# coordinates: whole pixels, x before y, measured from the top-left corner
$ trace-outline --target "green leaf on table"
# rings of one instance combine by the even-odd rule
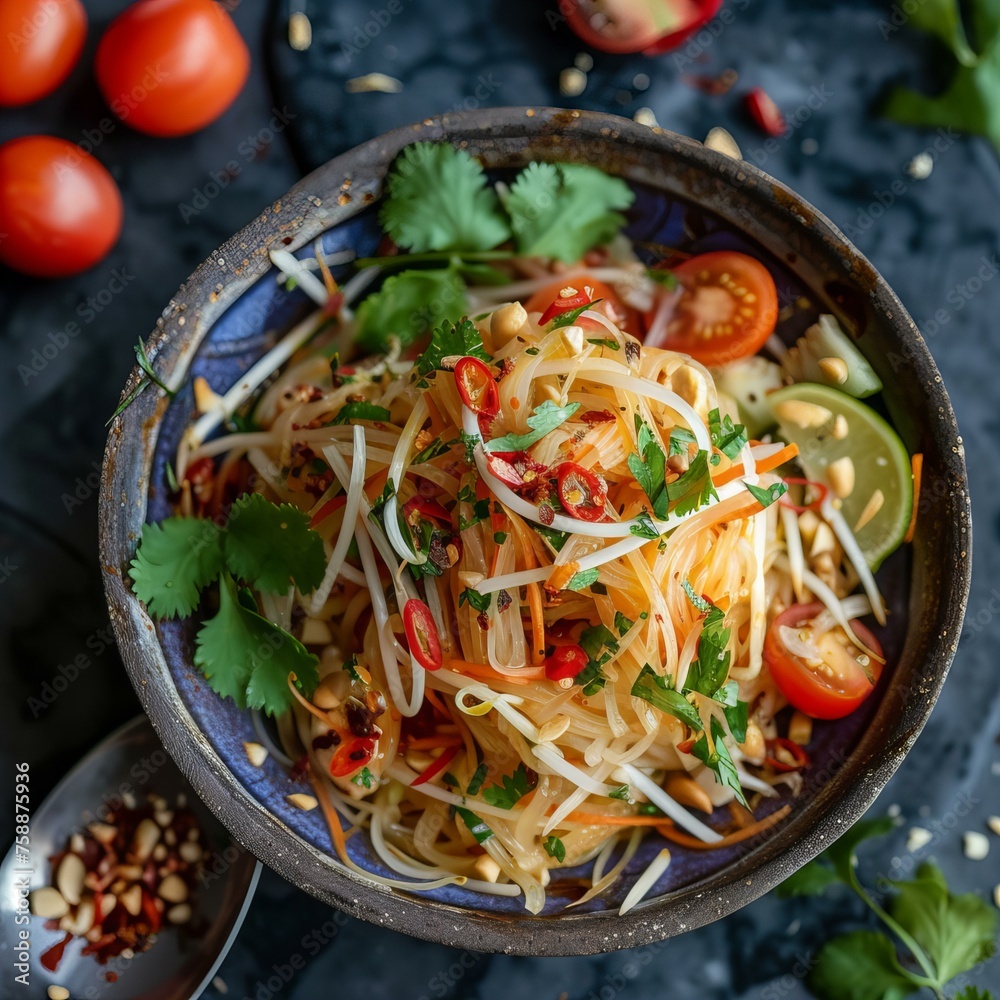
[[[942,985],[993,956],[1000,915],[995,907],[973,894],[953,895],[949,890],[943,874],[933,863],[923,862],[912,880],[891,883],[895,894],[888,911],[906,931],[910,933],[931,959]]]
[[[518,251],[524,255],[556,258],[570,263],[578,261],[593,247],[609,242],[622,228],[627,220],[619,213],[631,206],[635,196],[626,183],[590,166],[575,164],[532,163],[517,176],[505,201]]]
[[[327,566],[322,537],[310,528],[308,515],[289,504],[275,505],[259,494],[249,494],[239,498],[232,506],[224,543],[226,563],[233,574],[262,591],[285,594],[295,585],[303,594],[315,590],[322,581]]]
[[[387,178],[385,199],[380,211],[380,220],[386,231],[398,245],[414,252],[435,251],[484,251],[494,248],[509,237],[510,229],[503,215],[498,197],[484,174],[482,166],[467,153],[446,143],[418,142],[406,147],[395,160]]]
[[[841,880],[832,868],[814,859],[794,873],[777,887],[776,892],[780,898],[789,898],[802,896],[811,897],[822,895],[826,889],[835,884],[841,884]]]
[[[213,521],[190,517],[170,517],[158,524],[144,524],[139,545],[129,570],[135,594],[145,603],[150,614],[160,619],[189,615],[199,603],[201,590],[215,579],[222,568],[223,562],[220,530]]]
[[[884,934],[868,930],[853,932],[836,937],[822,947],[816,957],[807,981],[810,991],[821,1000],[901,1000],[918,989],[918,985],[900,966],[894,945]]]
[[[389,349],[390,339],[395,336],[405,347],[445,323],[457,323],[468,311],[464,282],[452,268],[425,270],[406,270],[387,278],[379,290],[368,296],[358,306],[356,316],[355,339],[359,348],[368,353],[384,353]]]

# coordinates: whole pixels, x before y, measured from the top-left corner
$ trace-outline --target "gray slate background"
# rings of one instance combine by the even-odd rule
[[[2,774],[11,774],[14,759],[31,761],[36,789],[51,787],[68,763],[138,709],[108,632],[96,556],[96,485],[107,420],[131,364],[131,344],[152,329],[160,309],[196,264],[313,165],[389,128],[453,108],[538,103],[612,111],[628,116],[647,106],[665,127],[700,138],[715,124],[729,128],[750,160],[793,187],[845,230],[892,284],[923,330],[951,392],[967,448],[976,529],[974,582],[965,634],[949,683],[916,749],[875,806],[933,830],[935,839],[914,858],[905,851],[905,829],[865,852],[865,874],[905,875],[925,856],[938,859],[956,890],[989,893],[1000,878],[1000,841],[983,863],[962,857],[960,834],[1000,812],[1000,697],[996,678],[1000,601],[1000,435],[996,383],[1000,370],[1000,258],[1000,162],[983,139],[911,130],[877,118],[878,100],[892,80],[933,85],[942,53],[906,27],[885,36],[879,25],[890,5],[845,0],[796,5],[789,0],[728,0],[729,15],[674,57],[596,57],[586,91],[578,98],[559,97],[558,75],[582,48],[547,6],[526,0],[408,0],[364,48],[346,49],[383,0],[310,1],[316,39],[309,54],[294,53],[284,44],[286,8],[245,0],[234,15],[256,58],[250,85],[222,119],[197,136],[169,141],[148,139],[118,124],[95,151],[119,181],[126,203],[125,233],[111,256],[86,275],[53,283],[0,273],[0,643]],[[660,946],[592,958],[540,960],[483,957],[418,942],[338,916],[267,872],[245,926],[220,974],[232,998],[283,999],[538,996],[793,1000],[807,995],[801,983],[813,946],[865,919],[857,902],[841,896],[807,903],[766,898],[721,922]],[[28,110],[0,111],[0,140],[40,131],[87,142],[106,115],[88,68],[101,27],[125,4],[120,0],[85,0],[92,24],[87,53],[66,87]],[[796,126],[769,151],[741,109],[740,94],[763,85]],[[346,94],[344,80],[378,69],[404,81],[400,94]],[[683,78],[738,70],[739,82],[729,94],[711,97]],[[937,161],[928,180],[912,180],[904,165],[927,149]],[[995,961],[969,980],[1000,991],[1000,962]],[[33,354],[52,342],[62,346],[40,371],[31,370]],[[74,319],[83,327],[74,339],[58,335]],[[0,830],[5,845],[13,832],[5,809]]]

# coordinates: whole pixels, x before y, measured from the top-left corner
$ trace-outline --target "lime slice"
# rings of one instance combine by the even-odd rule
[[[910,457],[900,438],[890,425],[870,407],[841,391],[820,384],[798,383],[770,393],[767,398],[783,440],[799,445],[798,461],[809,479],[831,485],[830,466],[842,459],[831,478],[840,482],[850,478],[850,466],[853,465],[854,487],[842,501],[841,513],[853,531],[864,513],[870,514],[878,502],[876,491],[882,491],[882,504],[854,534],[873,571],[902,542],[911,518],[913,491]]]

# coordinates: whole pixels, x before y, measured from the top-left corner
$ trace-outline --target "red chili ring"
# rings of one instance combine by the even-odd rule
[[[828,487],[824,484],[819,482],[797,477],[785,477],[783,481],[788,485],[799,485],[805,487],[811,487],[819,493],[818,497],[807,505],[803,506],[797,505],[787,500],[783,497],[779,498],[779,503],[783,506],[792,510],[797,514],[801,514],[808,510],[818,510],[828,494]]]

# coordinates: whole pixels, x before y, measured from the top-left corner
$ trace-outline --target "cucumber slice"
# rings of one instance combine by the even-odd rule
[[[824,384],[858,398],[869,396],[881,390],[883,385],[870,365],[832,315],[822,315],[789,350],[782,362],[783,366],[794,381]]]
[[[847,457],[853,465],[854,488],[842,501],[841,511],[852,531],[878,489],[883,493],[882,507],[854,534],[873,571],[903,541],[912,513],[913,487],[910,457],[898,435],[880,415],[844,392],[820,384],[800,383],[773,392],[766,398],[778,422],[781,439],[799,445],[798,461],[808,478],[830,485],[829,466],[836,461]]]
[[[731,397],[736,404],[740,420],[745,426],[749,437],[759,437],[766,430],[774,425],[774,419],[766,397],[769,392],[781,388],[784,383],[781,367],[761,356],[757,355],[734,361],[713,372],[717,388]]]

